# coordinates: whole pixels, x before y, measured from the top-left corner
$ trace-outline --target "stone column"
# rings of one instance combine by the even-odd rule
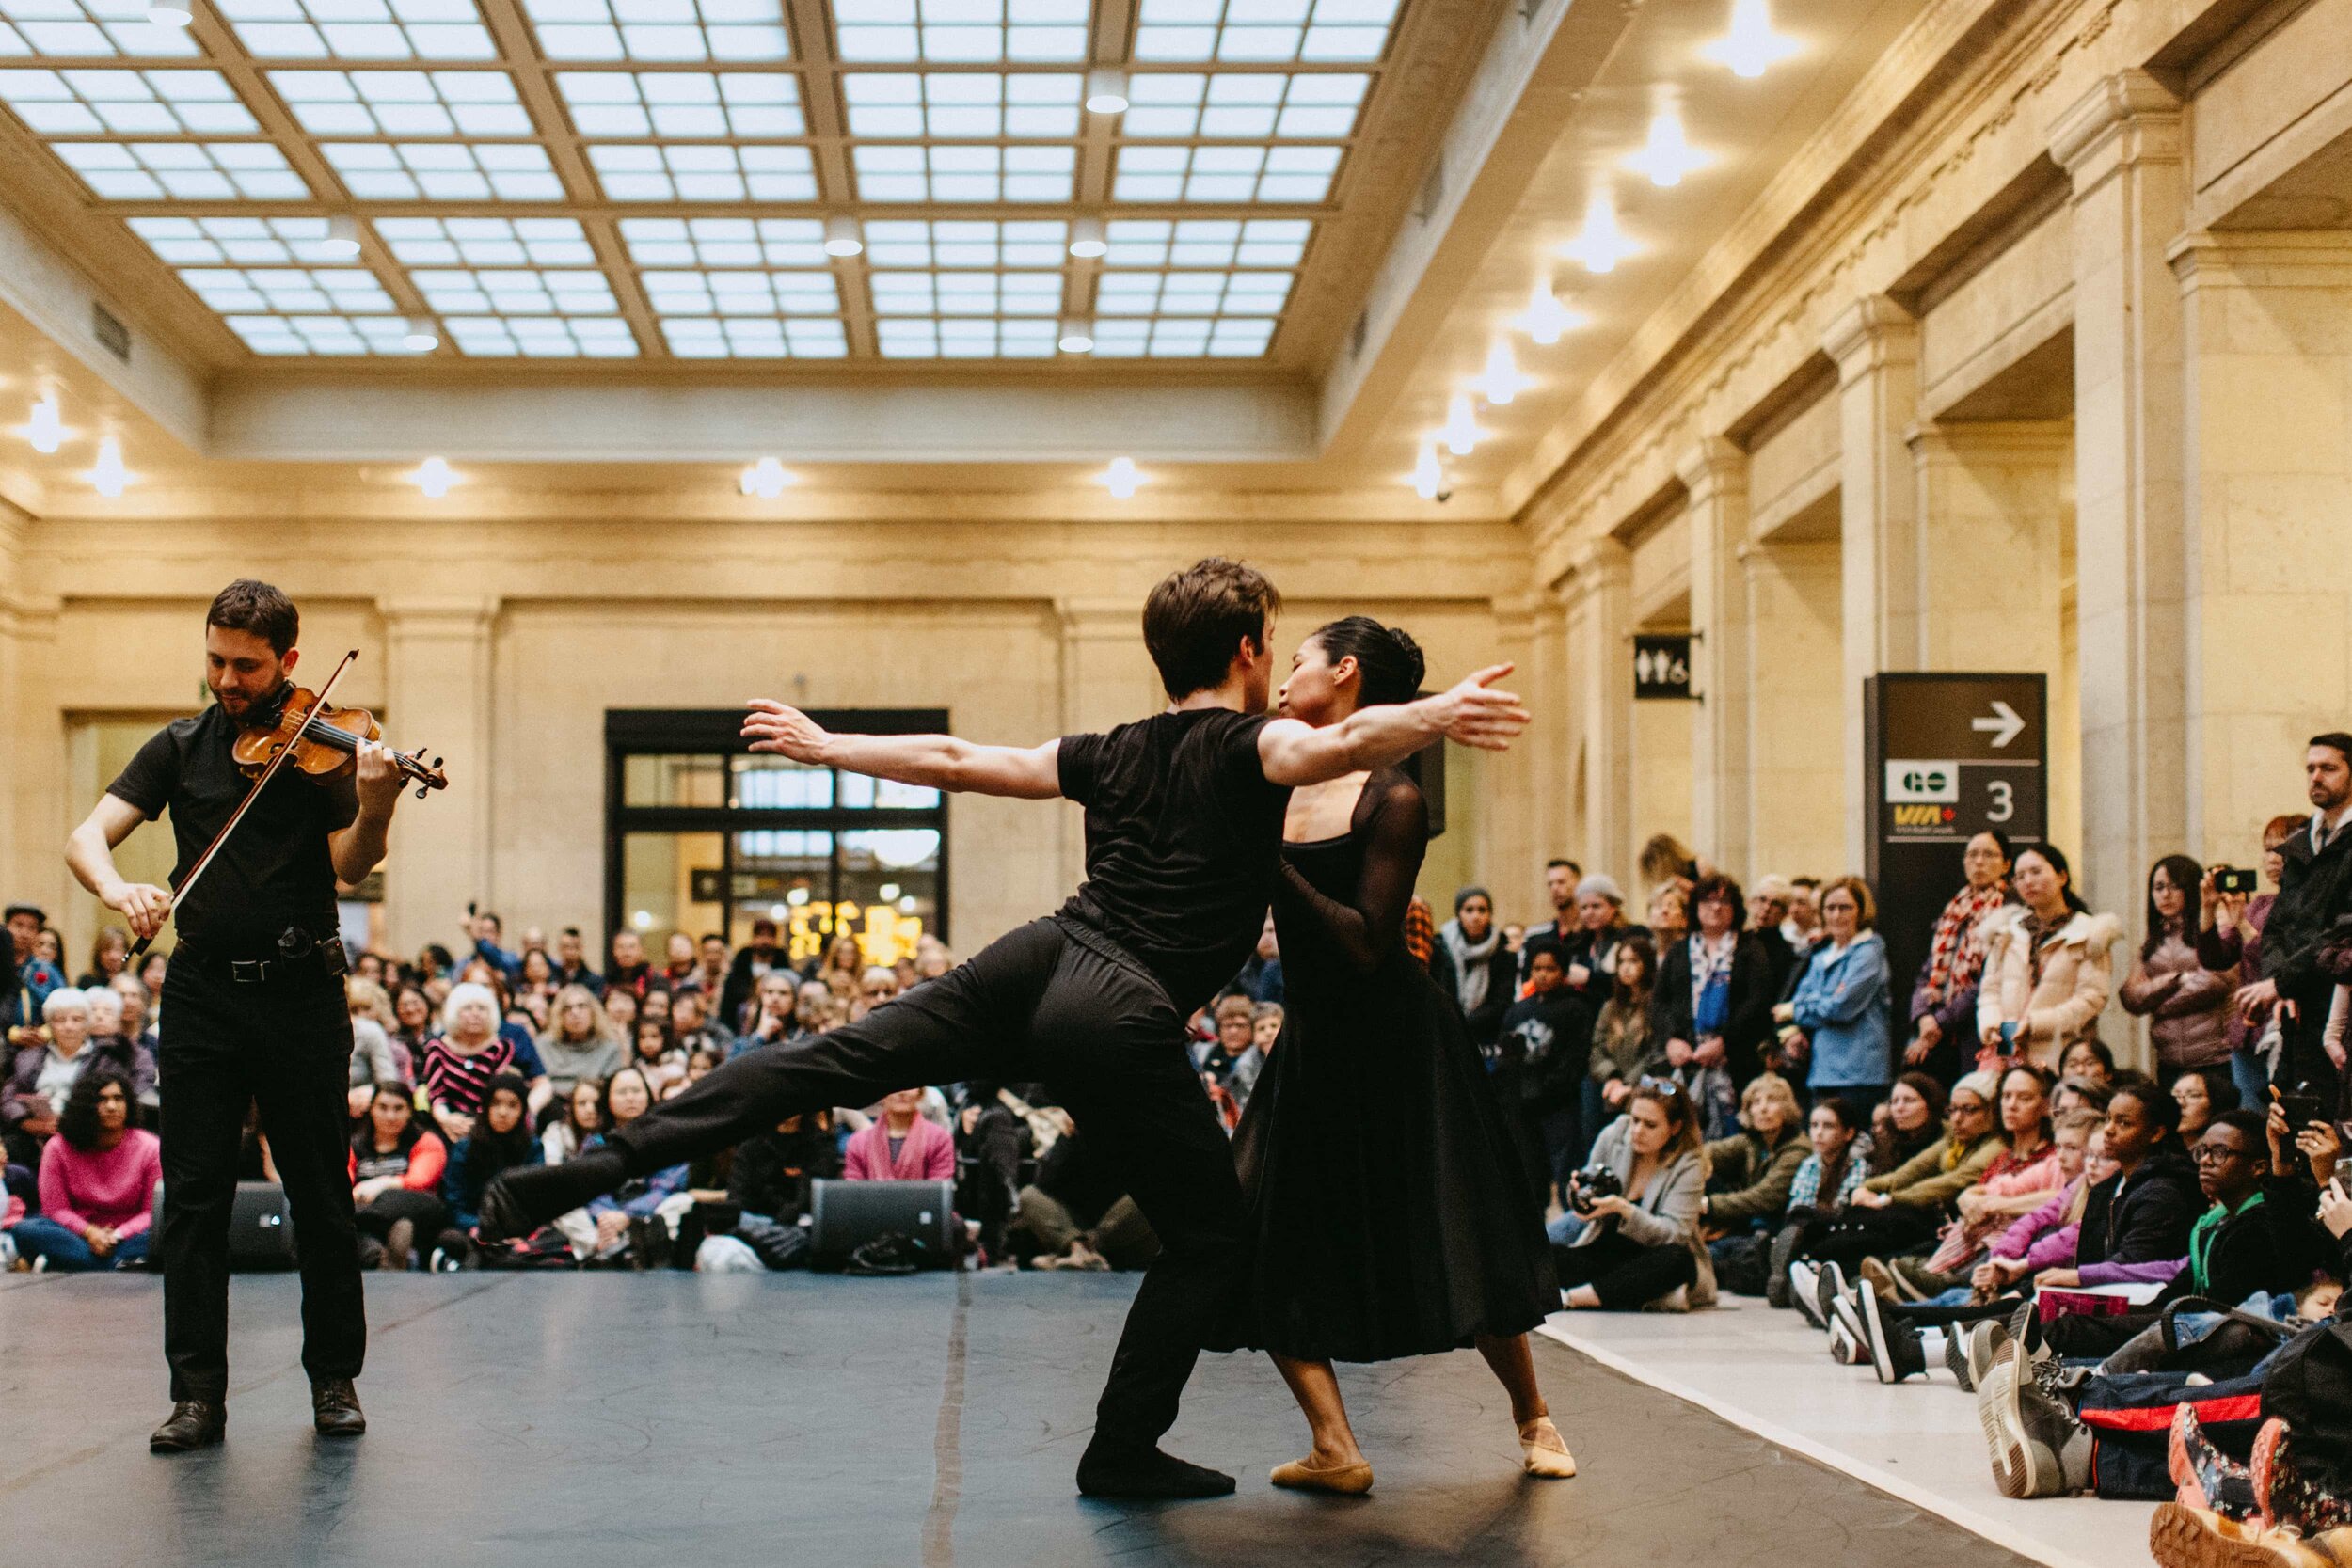
[[[1745,567],[1749,523],[1748,460],[1743,450],[1718,436],[1703,441],[1678,463],[1677,471],[1688,492],[1693,685],[1699,696],[1692,713],[1692,811],[1693,847],[1703,857],[1746,882],[1756,876],[1752,799],[1754,783],[1750,750],[1751,644]]]
[[[2309,735],[2343,728],[2352,709],[2352,548],[2347,548],[2344,499],[2352,488],[2352,235],[2335,231],[2186,234],[2169,251],[2183,294],[2186,402],[2185,576],[2186,845],[2191,854],[2248,865],[2265,819],[2300,805],[2294,772]]]
[[[2084,832],[2075,876],[2087,897],[2102,909],[2131,909],[2152,859],[2187,847],[2183,456],[2182,295],[2164,252],[2184,227],[2186,183],[2180,104],[2153,76],[2133,70],[2106,78],[2059,117],[2050,149],[2072,181],[2076,502]]]
[[[448,941],[470,900],[495,909],[498,895],[492,854],[496,770],[503,760],[496,756],[492,687],[496,598],[421,598],[382,599],[378,605],[386,640],[386,713],[404,748],[443,756],[452,784],[424,801],[406,799],[393,819],[384,869],[386,929],[393,951],[409,952],[429,940]]]
[[[71,883],[63,868],[66,749],[48,676],[60,605],[32,592],[25,580],[24,550],[30,517],[0,499],[0,741],[8,750],[7,785],[0,789],[0,873],[18,896],[40,902],[61,919],[58,897]]]
[[[2068,585],[2073,571],[2072,429],[2068,420],[1930,424],[1914,428],[1909,440],[1916,463],[1922,669],[1957,672],[2029,671],[2047,674],[2050,770],[2047,783],[2050,833],[2071,854],[2080,840],[2078,689],[2064,625],[2073,609]]]
[[[1829,737],[1840,735],[1844,713],[1840,620],[1841,548],[1835,540],[1752,544],[1741,561],[1748,631],[1747,718],[1753,871],[1830,876],[1853,865],[1845,859],[1849,813],[1844,806],[1842,754]]]
[[[1577,551],[1566,586],[1566,627],[1571,695],[1571,758],[1580,745],[1582,755],[1581,810],[1585,837],[1579,856],[1588,870],[1608,872],[1625,885],[1629,899],[1640,896],[1631,879],[1634,848],[1631,778],[1631,569],[1629,554],[1616,540],[1605,537],[1590,541]]]
[[[1843,753],[1846,863],[1857,867],[1866,863],[1864,680],[1882,671],[1916,669],[1918,662],[1919,616],[1915,479],[1904,436],[1916,418],[1919,347],[1917,321],[1889,297],[1872,294],[1854,301],[1831,324],[1822,348],[1836,364],[1839,377],[1841,460],[1840,499]]]

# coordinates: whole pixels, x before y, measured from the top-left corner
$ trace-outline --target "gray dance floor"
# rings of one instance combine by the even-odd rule
[[[224,1449],[167,1459],[148,1454],[144,1435],[165,1411],[158,1282],[147,1276],[0,1276],[0,1561],[54,1567],[308,1564],[419,1568],[772,1563],[884,1568],[1056,1564],[1347,1565],[1489,1564],[1996,1565],[2025,1560],[1549,1343],[1536,1342],[1546,1389],[1584,1473],[1571,1482],[1534,1483],[1518,1476],[1506,1403],[1477,1356],[1466,1354],[1344,1371],[1345,1386],[1380,1482],[1363,1500],[1303,1497],[1272,1490],[1264,1471],[1303,1448],[1300,1423],[1272,1370],[1256,1356],[1205,1357],[1169,1448],[1240,1474],[1237,1497],[1128,1508],[1077,1498],[1070,1481],[1133,1281],[1120,1276],[997,1275],[866,1280],[824,1277],[603,1274],[369,1276],[373,1343],[361,1390],[374,1431],[355,1445],[320,1445],[310,1433],[292,1277],[236,1280],[230,1432]]]

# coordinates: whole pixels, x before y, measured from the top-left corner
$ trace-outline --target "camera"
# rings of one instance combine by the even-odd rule
[[[1589,1216],[1593,1212],[1596,1199],[1606,1196],[1621,1196],[1624,1191],[1623,1180],[1614,1170],[1604,1166],[1577,1171],[1571,1178],[1568,1194],[1571,1210],[1580,1216]]]
[[[2216,867],[2213,873],[2214,890],[2218,894],[2249,895],[2257,892],[2258,886],[2257,873],[2253,870],[2229,867]]]

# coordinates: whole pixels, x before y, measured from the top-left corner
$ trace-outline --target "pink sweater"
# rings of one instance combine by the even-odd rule
[[[134,1129],[111,1150],[76,1150],[60,1135],[51,1137],[43,1150],[38,1179],[43,1216],[77,1234],[93,1225],[106,1226],[122,1237],[138,1233],[150,1227],[153,1196],[161,1177],[159,1142],[153,1133]]]
[[[845,1153],[845,1179],[852,1180],[950,1180],[954,1175],[954,1141],[949,1133],[928,1119],[917,1115],[904,1139],[897,1162],[890,1158],[887,1120],[880,1117],[850,1138]]]

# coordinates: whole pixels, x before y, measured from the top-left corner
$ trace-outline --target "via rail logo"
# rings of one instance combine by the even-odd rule
[[[1958,817],[1959,768],[1955,760],[1888,759],[1885,764],[1884,799],[1890,807],[1892,827],[1897,833],[1934,834],[1951,830]]]

